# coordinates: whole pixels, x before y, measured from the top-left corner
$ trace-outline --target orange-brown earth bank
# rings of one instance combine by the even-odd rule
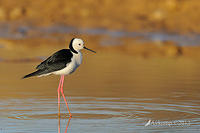
[[[171,32],[181,32],[179,33],[188,32],[200,32],[200,19],[198,14],[200,14],[200,5],[199,0],[122,0],[100,0],[96,1],[92,0],[81,0],[77,1],[71,0],[58,0],[60,1],[52,0],[42,0],[38,1],[30,0],[19,0],[15,1],[11,0],[0,0],[0,21],[19,21],[23,23],[28,23],[44,25],[55,24],[65,24],[70,26],[85,27],[99,27],[119,29],[152,31],[153,30],[165,30]]]

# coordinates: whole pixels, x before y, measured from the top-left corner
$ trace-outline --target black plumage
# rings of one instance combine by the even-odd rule
[[[66,67],[68,63],[70,63],[73,56],[73,55],[70,49],[64,49],[60,50],[55,53],[44,61],[37,66],[36,69],[38,69],[38,70],[23,77],[23,78],[27,78],[33,76],[38,76],[60,70]]]
[[[76,54],[78,54],[78,53],[73,47],[73,45],[72,45],[75,38],[73,38],[70,43],[69,47],[72,52]]]

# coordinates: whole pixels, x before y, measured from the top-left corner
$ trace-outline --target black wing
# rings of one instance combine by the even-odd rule
[[[66,65],[70,62],[71,62],[72,57],[73,55],[69,49],[63,49],[59,51],[58,51],[44,61],[36,67],[36,69],[41,70],[45,70],[47,73],[60,70],[66,67]]]

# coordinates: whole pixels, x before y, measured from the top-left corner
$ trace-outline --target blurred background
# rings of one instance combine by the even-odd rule
[[[73,117],[68,132],[72,132],[76,133],[81,131],[89,133],[116,132],[136,132],[140,131],[153,132],[158,131],[175,132],[179,131],[198,132],[200,121],[199,116],[200,88],[200,39],[199,35],[200,31],[200,0],[83,0],[0,0],[0,101],[0,132],[23,132],[27,133],[44,132],[53,133],[57,132],[57,88],[59,76],[52,76],[22,80],[21,79],[24,75],[35,70],[35,66],[59,49],[67,48],[71,39],[75,37],[81,38],[84,40],[87,47],[97,51],[97,55],[83,50],[83,63],[75,73],[66,77],[65,88],[65,94],[68,98]],[[169,126],[160,126],[143,127],[148,120],[167,121],[174,121],[181,120],[190,125],[172,128]],[[63,106],[63,117],[66,111]],[[65,126],[60,126],[63,131]]]
[[[69,0],[68,1],[62,0],[56,1],[40,0],[42,1],[22,0],[17,1],[9,0],[0,0],[0,47],[6,50],[12,49],[22,55],[29,48],[35,52],[40,51],[36,48],[46,45],[57,46],[65,46],[68,44],[72,37],[80,37],[84,39],[87,45],[93,48],[104,51],[108,50],[126,53],[133,55],[148,57],[151,56],[168,56],[172,57],[177,56],[190,56],[194,57],[199,56],[199,49],[198,45],[200,42],[198,35],[200,31],[198,12],[200,12],[198,0],[146,0],[127,0],[123,1],[119,0],[111,1],[113,0],[96,0],[98,1],[88,0],[77,1]],[[1,56],[6,56],[8,55],[1,50]]]

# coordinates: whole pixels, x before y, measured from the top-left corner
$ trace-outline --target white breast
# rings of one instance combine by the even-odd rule
[[[73,73],[82,62],[82,53],[80,52],[77,53],[79,54],[74,54],[73,52],[73,56],[71,62],[67,64],[65,68],[61,70],[54,72],[51,74],[60,75],[67,75]]]

